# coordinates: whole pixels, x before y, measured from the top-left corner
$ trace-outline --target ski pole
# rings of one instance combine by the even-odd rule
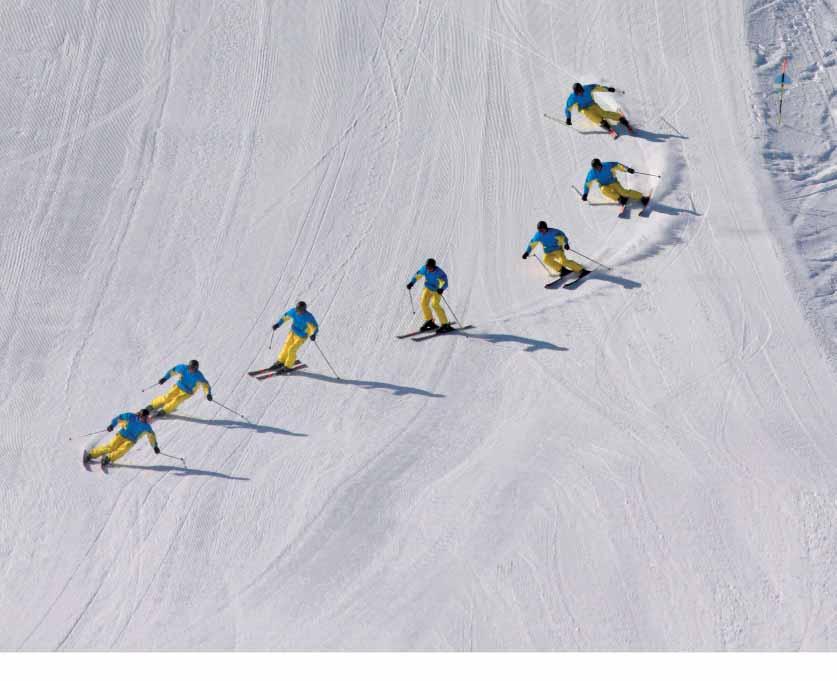
[[[455,313],[449,304],[444,296],[440,294],[440,296],[451,313],[455,320],[458,325],[459,325],[461,329],[463,325],[461,323],[458,319]]]
[[[576,254],[608,270],[613,269],[608,266],[575,250],[571,249],[567,249]]]
[[[93,432],[85,434],[73,436],[71,436],[68,438],[71,442],[75,437],[77,439],[89,436],[106,432],[107,429],[103,429],[101,430],[93,431]]]
[[[213,403],[238,416],[249,422],[249,419],[245,416],[221,403],[216,400],[213,400]]]
[[[552,273],[543,262],[537,254],[534,254],[534,256],[544,269],[551,277]]]
[[[157,387],[155,386],[159,385],[159,382],[155,382],[155,383],[144,388],[142,388],[141,392],[144,392],[151,389]]]
[[[276,329],[272,329],[272,331],[269,344],[269,350],[272,349],[272,342],[274,338],[275,330]]]
[[[786,56],[783,61],[781,75],[779,80],[780,84],[780,94],[778,112],[778,125],[781,126],[782,122],[782,109],[785,86],[787,80],[786,75],[788,57]]]
[[[338,380],[342,380],[334,369],[330,362],[328,360],[316,341],[313,341],[314,345],[318,350],[327,364]]]
[[[667,125],[678,135],[682,138],[686,137],[674,126],[666,119],[661,115],[659,118]]]
[[[415,315],[415,309],[411,293],[409,289],[407,289],[407,294],[410,301],[411,310],[413,315]]]
[[[634,171],[635,173],[636,174],[653,177],[657,178],[661,178],[661,175],[648,173],[643,172],[639,171]]]
[[[166,457],[174,459],[182,462],[183,466],[186,467],[186,462],[185,458],[183,458],[167,454],[166,453],[161,451],[160,454]]]

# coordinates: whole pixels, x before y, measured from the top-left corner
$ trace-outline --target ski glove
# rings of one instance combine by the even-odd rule
[[[609,87],[607,88],[608,92],[615,92],[615,88],[613,87]]]
[[[571,117],[568,116],[566,119],[566,125],[572,126],[570,125],[572,125]]]
[[[629,168],[626,168],[627,173],[632,174],[636,173],[634,172],[636,171],[632,168],[628,167]]]
[[[213,401],[213,397],[211,393],[211,392],[207,394],[206,399],[211,402]]]
[[[279,328],[280,324],[278,322],[272,325],[272,330],[274,330],[274,331]]]
[[[588,193],[586,192],[582,194],[581,199],[583,201],[587,201],[588,195]]]
[[[406,286],[407,289],[410,290],[411,290],[414,285],[414,282],[410,281]]]
[[[112,425],[108,425],[106,430],[109,432],[111,432],[114,430],[114,426],[111,424]]]
[[[317,333],[315,331],[310,337],[311,340],[315,342],[316,342]]]
[[[162,377],[164,378],[159,379],[158,383],[159,385],[163,385],[166,381],[167,380],[166,377]]]
[[[160,450],[158,446],[155,446],[154,449],[155,454],[160,454]]]
[[[437,291],[438,294],[441,295],[444,293],[445,289],[440,287]]]
[[[530,253],[527,251],[528,252],[524,252],[523,256],[522,254],[522,259],[524,259],[524,260],[528,258]]]

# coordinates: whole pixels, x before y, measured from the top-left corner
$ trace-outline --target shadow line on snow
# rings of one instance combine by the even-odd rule
[[[412,394],[426,397],[437,398],[444,398],[445,395],[418,388],[383,382],[357,379],[349,379],[345,378],[339,379],[330,376],[302,370],[297,370],[295,374],[322,381],[337,384],[347,384],[370,390],[375,389],[390,390],[394,396],[408,395]]]
[[[204,470],[179,466],[163,465],[147,465],[123,464],[113,463],[110,468],[120,468],[144,470],[159,472],[164,473],[170,472],[182,477],[199,476],[220,478],[232,481],[250,481],[250,478],[229,475],[214,471]]]
[[[620,285],[626,289],[633,289],[641,287],[641,283],[633,280],[607,273],[606,271],[599,270],[595,270],[580,283],[582,287],[586,281],[597,279]]]
[[[195,417],[173,414],[169,414],[164,420],[178,420],[205,425],[219,426],[228,429],[243,429],[252,430],[258,433],[268,433],[284,435],[296,437],[307,437],[306,433],[298,433],[276,427],[251,423],[245,421],[224,419],[202,419]]]
[[[477,339],[484,340],[493,344],[510,342],[515,343],[520,343],[527,346],[524,350],[526,352],[535,352],[539,350],[568,351],[569,349],[565,347],[556,345],[550,342],[525,337],[511,334],[491,333],[480,334],[476,333],[468,333],[468,337]]]
[[[686,214],[700,217],[702,214],[693,209],[690,209],[673,206],[667,204],[655,202],[652,197],[650,205],[651,215],[656,212],[668,215],[677,216],[681,214]]]
[[[651,142],[662,143],[667,140],[674,139],[688,140],[689,137],[681,134],[659,133],[652,132],[647,130],[635,129],[634,133],[631,136],[639,138]]]

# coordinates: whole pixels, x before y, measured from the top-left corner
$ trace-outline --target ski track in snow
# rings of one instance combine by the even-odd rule
[[[264,1],[252,3],[46,3],[0,8],[7,35],[0,74],[9,95],[0,105],[0,168],[6,211],[0,220],[2,362],[0,366],[0,649],[703,650],[833,649],[835,640],[835,380],[834,137],[837,18],[829,0],[682,3],[369,1],[305,6]],[[188,459],[185,470],[140,444],[107,475],[79,466],[81,440],[66,436],[98,428],[117,412],[142,406],[159,391],[140,392],[160,371],[198,356],[220,405],[196,397],[155,426],[163,451]],[[410,274],[432,255],[452,277],[448,303],[471,331],[417,344],[392,337],[419,322],[403,296]],[[566,230],[573,247],[610,265],[572,291],[544,291],[542,268],[520,255],[540,218]],[[267,349],[270,323],[302,297],[322,324],[319,345],[346,381],[336,381],[312,344],[303,345],[304,372],[259,382],[245,372],[271,361],[284,339],[283,328]],[[626,185],[654,192],[652,216],[618,219],[614,207],[582,204],[575,193],[594,155],[663,176],[625,176]],[[575,80],[612,83],[627,93],[601,99],[623,109],[639,130],[612,142],[574,115],[574,130],[559,121],[570,84]],[[792,55],[783,127],[776,127],[772,80],[785,54]],[[610,47],[592,55],[579,48],[594,37]]]

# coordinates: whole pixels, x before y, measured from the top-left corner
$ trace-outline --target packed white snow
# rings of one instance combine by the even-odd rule
[[[0,292],[0,645],[1,649],[634,650],[834,649],[837,642],[837,389],[835,379],[835,9],[832,0],[471,2],[376,0],[368,2],[41,2],[0,4]],[[198,358],[217,402],[197,396],[155,427],[165,457],[141,443],[107,473],[81,467],[82,434],[101,429],[119,412],[140,408],[163,389],[153,385],[168,368]],[[415,343],[394,336],[420,324],[403,287],[428,256],[450,274],[449,306],[474,331]],[[575,291],[546,290],[542,267],[520,257],[541,218],[569,233],[571,248],[604,264]],[[615,207],[582,205],[576,193],[594,155],[658,175],[622,177],[628,186],[654,192],[652,216],[618,219]],[[564,102],[575,80],[611,84],[627,93],[611,97],[639,129],[618,139],[562,124]],[[286,326],[271,340],[271,323],[301,298],[321,323],[318,346],[303,345],[304,372],[258,382],[245,373],[273,362]],[[772,83],[787,52],[793,80],[779,128]]]

